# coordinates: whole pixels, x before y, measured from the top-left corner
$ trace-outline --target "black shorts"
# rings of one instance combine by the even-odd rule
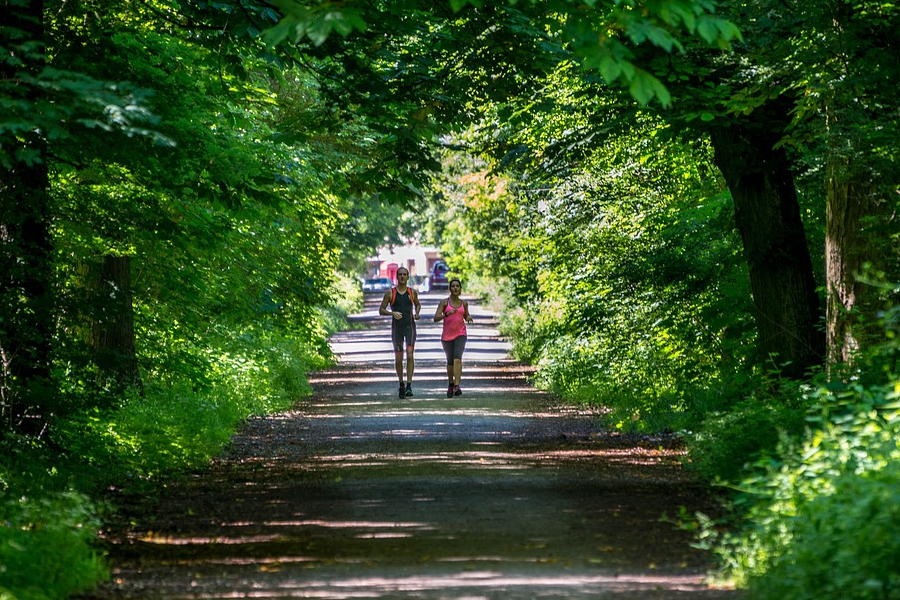
[[[413,348],[416,340],[416,324],[412,321],[405,325],[392,323],[392,329],[391,333],[393,346],[395,352],[402,352],[404,348],[404,343],[407,348]]]
[[[447,365],[452,365],[455,358],[456,359],[462,359],[463,353],[465,347],[467,336],[463,335],[448,341],[441,341],[447,360]]]

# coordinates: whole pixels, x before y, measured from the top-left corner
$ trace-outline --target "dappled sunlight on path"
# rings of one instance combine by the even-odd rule
[[[290,412],[251,419],[234,439],[229,453],[209,469],[173,486],[152,506],[153,519],[110,535],[116,580],[97,595],[104,598],[421,598],[425,599],[644,598],[732,598],[733,591],[707,589],[702,580],[709,558],[690,547],[690,538],[660,517],[704,507],[703,493],[679,467],[681,452],[670,437],[631,437],[600,429],[598,413],[561,405],[526,382],[528,370],[511,359],[492,316],[476,306],[465,358],[464,396],[447,399],[438,325],[429,320],[440,297],[424,294],[413,398],[397,399],[387,319],[375,316],[378,298],[368,298],[366,312],[353,318],[357,329],[333,337],[339,365],[310,378],[316,394]]]

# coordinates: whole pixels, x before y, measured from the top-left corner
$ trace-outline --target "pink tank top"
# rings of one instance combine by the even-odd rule
[[[460,336],[467,335],[466,323],[464,317],[465,313],[464,304],[460,304],[457,311],[452,314],[448,314],[448,311],[457,307],[452,307],[448,301],[444,309],[443,330],[441,338],[442,341],[450,341]]]

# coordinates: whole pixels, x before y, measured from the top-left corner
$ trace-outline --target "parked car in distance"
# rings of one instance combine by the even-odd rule
[[[410,285],[415,288],[418,292],[422,293],[426,293],[430,291],[430,276],[426,275],[413,275],[410,281]]]
[[[363,281],[362,288],[363,292],[372,292],[376,293],[380,292],[384,292],[391,289],[393,284],[389,278],[368,278]]]
[[[451,268],[443,261],[436,261],[433,266],[429,279],[429,289],[447,289],[449,286],[447,275]]]

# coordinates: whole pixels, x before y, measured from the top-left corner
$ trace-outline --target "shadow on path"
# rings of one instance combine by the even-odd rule
[[[492,316],[473,306],[477,324],[470,326],[461,398],[445,398],[445,369],[439,342],[439,326],[431,321],[439,296],[423,294],[423,318],[420,323],[414,398],[397,397],[387,319],[377,316],[377,298],[368,298],[366,313],[354,317],[360,329],[335,335],[332,343],[341,360],[336,368],[313,375],[314,396],[291,412],[252,419],[234,439],[228,453],[207,470],[172,488],[150,508],[153,520],[111,535],[114,581],[97,593],[98,598],[373,598],[471,599],[602,598],[628,599],[734,598],[735,592],[707,589],[702,580],[709,557],[689,547],[690,538],[659,518],[684,506],[691,510],[704,507],[703,492],[679,468],[679,452],[667,438],[632,438],[600,430],[596,414],[561,406],[526,383],[527,369],[511,360]]]

